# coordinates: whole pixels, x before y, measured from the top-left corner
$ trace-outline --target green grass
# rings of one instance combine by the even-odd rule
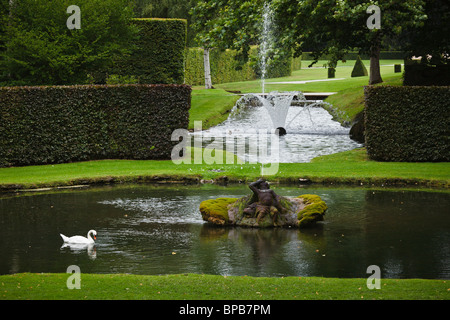
[[[81,274],[81,288],[69,290],[66,285],[69,274],[26,274],[0,275],[0,299],[10,299],[23,300],[27,299],[56,300],[100,300],[104,299],[139,300],[143,299],[152,300],[237,300],[327,300],[331,299],[352,300],[449,300],[449,284],[446,280],[398,279],[381,279],[381,289],[368,290],[365,279],[346,279],[311,277],[292,277],[276,278],[237,276],[203,275],[191,274],[151,276],[146,275],[102,274]]]
[[[346,121],[351,123],[355,116],[364,109],[364,86],[357,85],[359,86],[349,87],[339,91],[335,94],[328,97],[325,101],[333,105],[333,109],[338,111],[338,115],[339,121]],[[384,82],[376,85],[396,85],[394,86],[402,85],[402,76],[398,74],[384,77]]]
[[[343,80],[335,80],[319,82],[313,82],[302,84],[271,84],[271,82],[300,81],[327,79],[327,70],[321,66],[320,62],[313,68],[307,68],[308,62],[302,61],[303,68],[299,70],[294,71],[291,76],[287,77],[267,79],[265,92],[274,91],[291,91],[314,92],[337,92],[352,87],[361,87],[368,84],[369,76],[352,78],[351,73],[355,60],[350,60],[345,63],[339,62],[336,70],[335,79],[346,78]],[[241,91],[242,93],[261,92],[261,80],[252,80],[254,81],[237,82],[218,84],[214,84],[214,87],[221,89],[232,91]],[[383,80],[388,80],[393,77],[397,78],[401,77],[401,73],[394,73],[394,68],[393,64],[400,64],[404,62],[400,60],[380,60],[380,69]],[[369,61],[363,60],[364,63],[369,71]]]
[[[292,91],[315,92],[338,92],[338,94],[330,96],[326,101],[331,103],[338,112],[341,120],[351,121],[356,114],[363,109],[363,87],[368,84],[368,77],[363,77],[351,78],[351,72],[355,61],[351,60],[345,63],[339,62],[336,71],[336,78],[346,78],[343,80],[337,80],[321,82],[315,82],[303,84],[270,84],[274,82],[297,81],[314,80],[327,79],[327,70],[320,66],[327,61],[321,61],[312,68],[306,68],[310,61],[302,61],[304,68],[293,72],[291,76],[279,78],[267,79],[266,86],[266,91]],[[202,127],[205,129],[223,122],[228,116],[230,111],[240,96],[233,94],[227,91],[241,91],[242,93],[261,92],[261,80],[252,80],[254,81],[237,82],[218,84],[214,84],[215,89],[207,90],[200,86],[193,87],[190,115],[189,129],[194,129],[194,121],[202,121]],[[402,75],[394,72],[393,64],[400,64],[404,62],[400,60],[381,60],[381,73],[385,84],[400,84]],[[369,67],[369,60],[364,61],[368,69]]]
[[[194,121],[202,121],[202,127],[205,129],[218,124],[226,120],[230,111],[239,97],[239,96],[229,93],[221,89],[215,89],[209,90],[196,88],[192,92],[192,96],[191,103],[189,129],[194,129]]]
[[[148,182],[164,179],[171,181],[198,180],[220,180],[225,175],[230,182],[249,181],[261,176],[261,164],[193,164],[175,164],[169,160],[162,161],[154,160],[101,160],[63,164],[5,168],[0,168],[0,189],[21,189],[45,187],[117,182]],[[356,149],[349,151],[317,158],[309,163],[280,163],[278,172],[274,175],[266,176],[268,180],[272,181],[297,183],[299,178],[309,178],[312,182],[321,183],[368,184],[380,185],[397,184],[406,184],[447,188],[450,180],[450,163],[446,162],[436,163],[414,163],[380,162],[367,160],[365,149]],[[212,171],[218,169],[222,170],[219,172]]]

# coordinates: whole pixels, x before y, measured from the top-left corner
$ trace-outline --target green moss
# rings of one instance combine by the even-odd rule
[[[310,194],[306,194],[298,197],[298,198],[302,198],[307,207],[301,210],[297,214],[299,227],[304,227],[313,224],[317,221],[323,220],[323,216],[328,207],[324,201],[317,195]]]
[[[215,220],[219,220],[224,221],[220,224],[227,224],[229,219],[228,214],[228,205],[236,202],[237,198],[218,198],[216,199],[212,199],[201,202],[200,207],[200,211],[202,214],[203,220],[208,221]]]

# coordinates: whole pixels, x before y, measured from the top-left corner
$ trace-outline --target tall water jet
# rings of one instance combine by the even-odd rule
[[[267,71],[268,63],[270,60],[269,54],[272,49],[273,39],[272,30],[273,14],[269,4],[265,3],[263,10],[263,26],[261,36],[261,42],[259,50],[260,69],[261,75],[261,79],[262,93],[265,93],[265,79],[267,75]]]

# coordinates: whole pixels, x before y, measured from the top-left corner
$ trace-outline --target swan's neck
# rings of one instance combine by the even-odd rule
[[[92,230],[90,230],[87,235],[88,240],[93,241],[93,238],[91,236]]]

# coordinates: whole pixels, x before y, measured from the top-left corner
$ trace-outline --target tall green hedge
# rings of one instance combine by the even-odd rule
[[[450,86],[450,61],[446,64],[442,64],[434,65],[425,63],[421,63],[418,61],[405,60],[403,83],[403,85],[408,86]]]
[[[210,50],[210,65],[212,81],[213,85],[221,83],[254,80],[260,78],[257,47],[255,46],[250,49],[250,58],[248,62],[238,68],[238,63],[235,59],[237,52],[234,50],[227,50],[223,51],[216,49]],[[187,50],[185,77],[185,83],[192,85],[204,85],[204,79],[203,48],[192,47]],[[268,67],[267,74],[267,78],[289,76],[293,70],[297,70],[301,68],[301,57],[295,58],[288,57],[277,62]]]
[[[236,70],[237,62],[234,58],[236,54],[236,51],[232,50],[221,51],[217,49],[210,49],[210,64],[211,76],[213,85],[220,83],[251,80],[256,79],[256,75],[250,63],[246,63],[240,70]],[[187,49],[185,80],[185,84],[196,85],[204,85],[204,64],[203,56],[204,52],[203,48],[193,47]]]
[[[23,87],[0,87],[0,167],[9,166],[44,164],[108,158],[145,159],[169,159],[173,145],[171,138],[172,130],[188,127],[191,87],[184,85],[99,85],[95,86],[55,86]]]
[[[450,87],[429,87],[367,86],[365,90],[365,139],[367,151],[370,158],[374,160],[387,161],[422,162],[427,161],[450,161]]]
[[[167,19],[144,18],[140,19],[133,19],[133,23],[139,28],[139,38],[136,42],[132,54],[116,62],[114,68],[108,73],[137,78],[139,83],[146,84],[184,84],[184,74],[186,35],[187,22],[183,19]]]

